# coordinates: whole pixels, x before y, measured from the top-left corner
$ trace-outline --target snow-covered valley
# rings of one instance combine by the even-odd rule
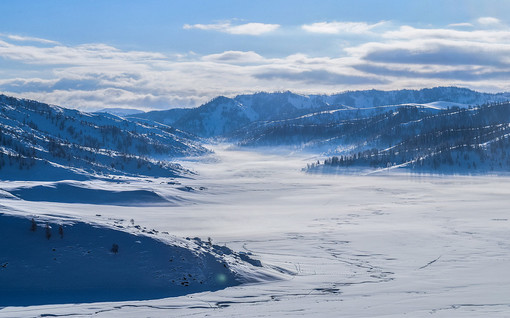
[[[152,300],[59,304],[24,307],[5,307],[0,310],[0,317],[94,316],[147,317],[209,316],[214,317],[279,317],[283,316],[344,317],[456,317],[506,317],[510,312],[510,279],[506,272],[510,266],[510,218],[508,210],[510,178],[483,176],[433,176],[395,173],[366,176],[307,174],[301,168],[317,158],[301,153],[261,153],[246,149],[231,149],[226,146],[214,146],[214,154],[179,162],[197,173],[191,178],[172,179],[134,178],[109,185],[103,181],[62,182],[57,185],[115,193],[120,197],[151,193],[166,202],[148,205],[107,205],[99,201],[94,204],[30,196],[25,193],[25,200],[13,199],[8,192],[20,195],[15,189],[41,187],[36,189],[58,188],[54,183],[1,181],[0,213],[33,216],[115,226],[129,231],[132,222],[141,228],[165,232],[178,238],[199,237],[205,243],[210,236],[214,245],[227,247],[237,252],[252,253],[250,257],[261,262],[263,267],[251,266],[242,274],[253,281],[223,289]]]

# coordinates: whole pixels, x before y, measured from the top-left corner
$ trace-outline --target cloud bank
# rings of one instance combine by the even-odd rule
[[[107,44],[94,43],[70,46],[47,39],[14,35],[0,34],[0,60],[3,66],[0,72],[0,92],[21,97],[31,98],[59,105],[87,110],[95,110],[107,107],[127,107],[147,110],[197,106],[218,95],[229,96],[260,91],[290,90],[301,93],[332,93],[348,90],[377,88],[384,89],[418,88],[442,85],[456,85],[486,91],[510,91],[510,29],[495,18],[484,17],[473,21],[432,28],[421,28],[414,26],[387,24],[381,29],[380,23],[370,24],[363,22],[317,22],[292,29],[269,24],[251,23],[234,25],[230,23],[185,25],[184,29],[211,30],[225,33],[257,36],[280,29],[277,41],[285,41],[288,32],[302,32],[303,41],[329,34],[328,41],[344,41],[343,34],[370,34],[365,41],[349,42],[338,48],[336,55],[321,54],[320,48],[315,55],[299,53],[281,56],[269,56],[262,50],[229,50],[207,54],[182,53],[176,54],[135,50],[123,50]]]

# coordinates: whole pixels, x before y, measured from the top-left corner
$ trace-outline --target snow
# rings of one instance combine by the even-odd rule
[[[205,138],[214,137],[228,137],[240,129],[251,129],[247,126],[251,124],[255,125],[288,120],[292,121],[300,118],[317,117],[317,121],[336,113],[336,120],[349,119],[355,119],[361,116],[372,116],[378,113],[405,106],[413,106],[436,111],[450,107],[457,106],[463,108],[494,102],[508,101],[510,97],[509,93],[487,94],[456,87],[436,87],[431,89],[413,90],[379,91],[375,90],[352,91],[331,95],[303,95],[290,92],[260,92],[252,94],[238,95],[232,98],[221,96],[215,98],[199,107],[190,109],[175,109],[164,111],[157,111],[130,117],[134,119],[144,118],[170,125]],[[340,109],[345,111],[327,111]]]
[[[0,95],[0,142],[0,162],[3,180],[52,180],[97,178],[108,174],[131,175],[137,176],[145,173],[152,176],[174,176],[187,174],[182,168],[172,163],[172,157],[180,156],[199,155],[208,151],[197,143],[191,135],[164,125],[145,122],[136,123],[107,113],[91,114],[44,104],[35,101],[23,100]],[[163,162],[157,162],[158,157],[163,159]]]
[[[140,114],[144,113],[144,111],[136,109],[128,108],[104,108],[97,111],[95,112],[98,113],[107,113],[121,117],[126,117],[132,115]]]
[[[442,109],[446,109],[449,107],[453,107],[466,108],[470,106],[467,104],[457,103],[453,102],[439,101],[435,101],[437,102],[433,102],[424,104],[422,104],[433,108]]]
[[[6,307],[0,310],[0,317],[57,316],[138,317],[142,316],[159,317],[180,316],[203,317],[270,317],[297,316],[328,317],[340,315],[346,317],[483,317],[507,317],[510,312],[510,277],[506,274],[510,266],[510,216],[508,210],[508,198],[510,194],[510,178],[482,176],[431,176],[404,174],[383,174],[374,176],[317,175],[303,173],[301,169],[316,158],[304,154],[260,153],[214,145],[215,154],[202,159],[182,160],[182,165],[199,173],[192,179],[181,179],[179,187],[204,188],[200,191],[178,191],[175,185],[150,179],[116,185],[113,190],[145,189],[167,198],[178,192],[183,200],[174,206],[123,206],[14,200],[3,194],[0,200],[1,212],[43,218],[69,219],[105,225],[106,220],[117,220],[125,232],[129,230],[129,220],[134,218],[136,225],[181,237],[211,237],[214,244],[225,245],[234,251],[252,253],[252,258],[261,261],[263,267],[250,267],[242,277],[259,277],[256,283],[245,283],[214,291],[207,291],[162,299],[109,301],[91,303],[59,304],[24,307]],[[20,183],[0,182],[0,188],[7,192],[20,187]],[[88,180],[86,186],[106,190],[106,184]],[[41,185],[41,183],[25,182],[24,187]],[[42,236],[40,244],[48,243]]]
[[[11,305],[21,306],[40,304],[111,301],[153,299],[219,289],[244,283],[250,283],[276,277],[259,270],[252,276],[255,267],[260,267],[260,262],[253,260],[246,254],[234,254],[230,249],[194,238],[180,239],[165,233],[135,225],[134,220],[124,226],[124,219],[102,218],[100,214],[96,214],[96,220],[83,221],[76,218],[52,215],[34,216],[30,222],[30,215],[11,209],[1,209],[7,213],[0,213],[0,230],[5,237],[0,243],[0,282],[0,306]]]
[[[21,199],[29,201],[43,201],[52,202],[75,203],[101,204],[118,205],[135,205],[166,204],[171,203],[153,191],[141,189],[137,190],[127,190],[115,191],[105,190],[83,187],[71,183],[63,182],[46,184],[32,187],[21,187],[10,190],[10,193]],[[65,196],[61,195],[65,192]]]

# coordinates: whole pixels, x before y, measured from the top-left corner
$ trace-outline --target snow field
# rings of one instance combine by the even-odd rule
[[[510,312],[510,277],[506,274],[510,264],[510,216],[508,210],[510,179],[506,177],[428,176],[399,175],[351,176],[317,175],[304,174],[300,169],[313,159],[299,155],[263,154],[216,147],[215,160],[187,161],[181,164],[200,173],[196,178],[182,181],[185,186],[207,188],[201,192],[182,192],[183,202],[176,206],[140,207],[33,202],[1,198],[2,209],[35,210],[41,216],[53,214],[89,220],[96,218],[123,218],[125,227],[131,217],[142,227],[168,232],[179,237],[211,237],[214,244],[253,254],[264,266],[258,273],[277,272],[280,279],[266,279],[257,283],[243,284],[220,290],[154,300],[23,307],[8,307],[0,310],[0,317],[20,317],[48,315],[151,317],[185,316],[196,317],[297,317],[403,317],[507,317]],[[154,182],[150,184],[156,192],[168,186]]]

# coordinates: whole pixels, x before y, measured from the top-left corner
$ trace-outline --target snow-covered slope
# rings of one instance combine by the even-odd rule
[[[179,128],[205,137],[221,135],[237,129],[246,125],[253,121],[257,116],[253,109],[245,106],[236,100],[220,96],[205,104],[188,112],[173,124]]]
[[[207,150],[191,139],[190,135],[165,125],[148,123],[134,122],[106,113],[92,114],[45,104],[34,101],[18,99],[0,95],[0,167],[3,179],[32,180],[83,179],[93,175],[116,174],[161,176],[177,176],[185,173],[184,169],[168,161],[173,157],[205,154]]]
[[[316,152],[330,152],[339,147],[345,148],[360,147],[372,147],[377,145],[379,137],[383,136],[387,130],[391,130],[393,126],[433,115],[440,112],[439,108],[423,104],[405,104],[397,105],[380,106],[365,108],[355,108],[351,107],[310,113],[302,116],[280,120],[256,122],[233,133],[229,136],[241,146],[292,146],[296,148]],[[405,133],[414,133],[414,130],[410,130]]]
[[[324,102],[320,96],[311,96],[295,94],[288,91],[286,92],[267,93],[263,92],[249,95],[240,95],[235,97],[234,99],[246,107],[253,110],[256,114],[256,116],[252,117],[250,121],[261,120],[269,120],[282,119],[302,113],[307,113],[311,110],[326,109],[328,105]]]
[[[316,171],[335,170],[330,168],[338,167],[340,172],[352,166],[379,169],[406,167],[421,171],[445,173],[508,173],[510,169],[510,162],[507,157],[510,150],[510,102],[504,102],[468,109],[458,108],[440,111],[435,114],[421,114],[405,109],[373,118],[346,123],[347,129],[338,129],[344,140],[349,140],[354,149],[343,152],[324,161],[325,168],[318,165],[312,165],[311,170]],[[356,126],[355,130],[349,129]]]
[[[97,216],[96,221],[86,222],[67,217],[45,216],[28,216],[22,213],[7,214],[0,213],[0,231],[3,237],[0,244],[0,306],[24,305],[152,299],[215,290],[243,283],[259,281],[265,274],[256,273],[261,265],[247,255],[238,254],[227,248],[205,242],[199,239],[181,239],[169,234],[147,229],[121,219],[107,220]]]

